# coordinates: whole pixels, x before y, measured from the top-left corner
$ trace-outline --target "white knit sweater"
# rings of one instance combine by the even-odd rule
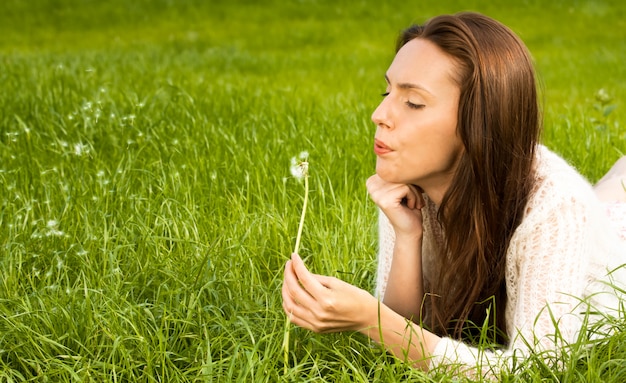
[[[506,254],[506,274],[507,302],[505,315],[510,343],[507,349],[496,352],[481,350],[449,338],[443,338],[437,345],[430,363],[431,368],[459,368],[464,374],[475,377],[494,378],[502,368],[511,364],[513,354],[518,357],[533,351],[556,350],[560,345],[555,344],[555,318],[558,322],[558,330],[566,342],[574,342],[582,324],[583,314],[587,309],[583,301],[604,311],[617,307],[617,298],[613,289],[600,281],[607,281],[607,271],[626,263],[626,242],[620,239],[618,232],[626,233],[626,214],[612,214],[622,222],[612,222],[605,212],[606,208],[596,197],[590,184],[562,159],[541,145],[537,152],[536,181],[526,208],[523,221],[515,231]],[[436,206],[427,199],[427,206],[423,209],[424,229],[422,262],[425,288],[429,286],[429,277],[437,275],[437,255],[443,244],[444,236],[436,219]],[[394,230],[382,212],[379,219],[379,250],[376,295],[383,298],[393,257]],[[622,268],[612,274],[612,283],[626,285],[626,270]],[[626,204],[611,206],[626,213]]]

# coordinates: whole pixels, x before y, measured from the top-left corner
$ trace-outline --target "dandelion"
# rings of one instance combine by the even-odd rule
[[[309,167],[308,158],[309,154],[305,150],[299,154],[298,158],[292,156],[291,162],[290,171],[293,176],[299,180],[304,180],[304,185],[305,189],[303,206],[299,225],[294,249],[294,253],[298,253],[301,238],[303,229],[305,215],[306,213],[308,198],[309,187],[308,182],[308,165]]]
[[[303,151],[296,157],[292,157],[291,160],[290,172],[297,180],[304,180],[304,198],[302,210],[294,249],[294,253],[298,253],[302,234],[305,216],[307,208],[309,187],[308,180],[309,163],[308,160],[309,152]],[[284,374],[286,375],[288,371],[289,350],[290,318],[286,318],[283,344],[284,356]]]

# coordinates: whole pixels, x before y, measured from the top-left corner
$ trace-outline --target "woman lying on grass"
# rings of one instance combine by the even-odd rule
[[[286,265],[282,292],[283,306],[292,323],[316,332],[358,331],[381,343],[388,351],[422,369],[459,367],[459,372],[475,377],[494,377],[511,361],[510,357],[559,348],[562,342],[574,342],[589,310],[618,308],[616,292],[606,282],[626,284],[626,272],[620,267],[626,260],[626,193],[619,180],[626,179],[626,160],[619,161],[595,189],[562,159],[538,143],[541,126],[534,71],[529,53],[519,38],[501,23],[473,12],[436,17],[422,26],[412,26],[401,34],[396,55],[385,76],[387,83],[385,98],[371,116],[377,127],[373,146],[377,157],[376,174],[367,181],[368,192],[381,211],[377,286],[375,295],[334,278],[310,273],[296,253]],[[472,347],[483,324],[488,324],[489,332],[481,334],[502,347],[488,351]]]

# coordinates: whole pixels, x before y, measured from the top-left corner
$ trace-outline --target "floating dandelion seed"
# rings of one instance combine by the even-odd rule
[[[56,220],[50,220],[46,222],[46,226],[47,232],[44,234],[48,237],[53,236],[62,236],[66,233],[58,229],[59,222]]]
[[[89,146],[85,144],[81,143],[75,143],[73,149],[74,147],[74,154],[79,157],[84,155],[89,154]]]

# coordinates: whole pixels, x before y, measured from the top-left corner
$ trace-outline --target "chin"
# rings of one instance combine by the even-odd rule
[[[376,174],[383,180],[390,183],[406,183],[401,179],[399,178],[394,174],[390,172],[384,170],[377,167],[376,170]]]

